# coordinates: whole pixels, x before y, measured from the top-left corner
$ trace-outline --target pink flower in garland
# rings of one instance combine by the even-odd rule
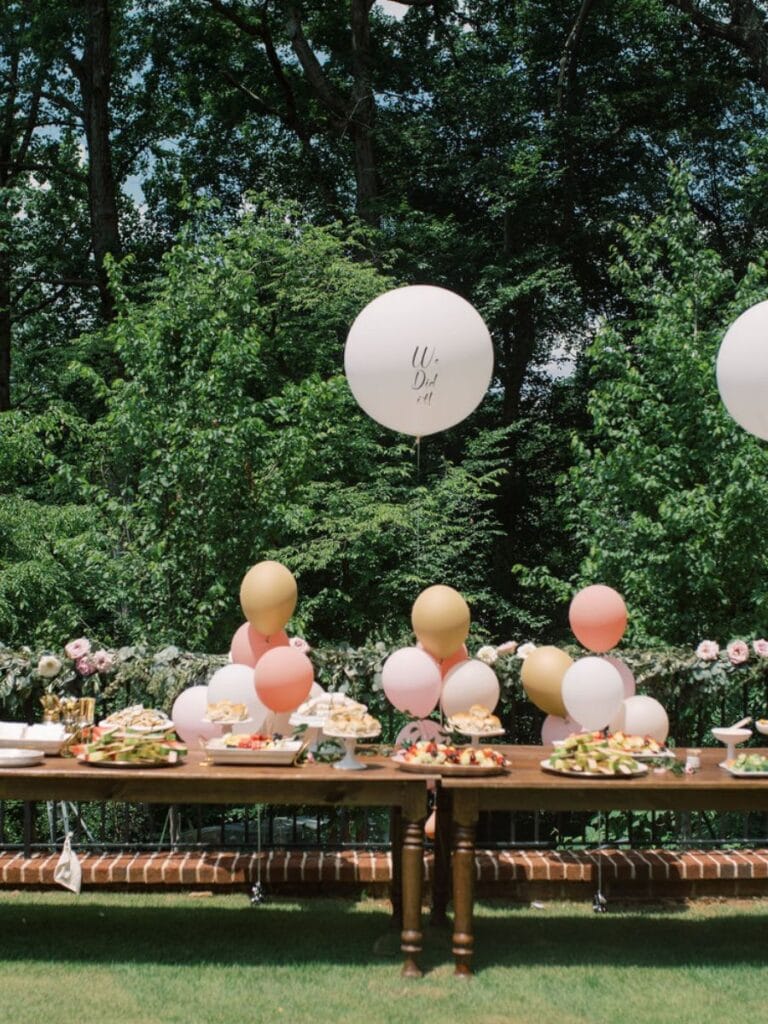
[[[518,646],[517,642],[509,640],[499,645],[496,649],[497,656],[502,657],[506,655],[514,654]]]
[[[110,670],[113,665],[113,659],[111,653],[103,649],[101,649],[91,654],[90,661],[96,672],[102,673]]]
[[[720,650],[719,646],[715,641],[709,640],[702,640],[696,650],[696,655],[700,660],[707,661],[712,661],[716,659]]]
[[[749,648],[745,642],[738,640],[731,643],[727,646],[727,652],[730,662],[734,665],[743,664],[749,660]]]
[[[762,638],[754,640],[752,645],[755,653],[756,654],[761,657],[768,657],[768,641]]]
[[[95,673],[96,669],[93,663],[87,656],[79,657],[75,662],[75,668],[78,673],[83,676],[88,676]]]
[[[311,650],[311,647],[307,641],[301,637],[296,636],[289,639],[289,645],[307,656]]]
[[[90,652],[90,643],[86,638],[82,637],[68,643],[64,649],[66,656],[74,661],[86,655]]]

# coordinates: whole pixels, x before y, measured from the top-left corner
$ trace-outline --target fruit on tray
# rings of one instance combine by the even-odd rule
[[[222,738],[225,748],[254,750],[269,749],[278,749],[296,741],[279,736],[273,736],[259,733],[247,734],[240,734],[230,733]]]
[[[743,753],[737,756],[730,766],[733,770],[748,772],[768,772],[768,756],[752,753]]]
[[[175,739],[173,733],[169,732],[165,737],[148,737],[144,735],[128,734],[118,739],[112,733],[108,733],[91,743],[79,745],[73,748],[73,753],[84,763],[93,763],[109,761],[152,765],[157,764],[174,764],[187,755],[187,748],[185,744]]]
[[[652,755],[659,755],[664,753],[666,748],[651,736],[631,735],[618,731],[607,737],[606,742],[609,749],[614,751],[631,754]]]
[[[449,718],[447,724],[450,729],[475,735],[486,733],[496,732],[501,729],[501,720],[483,705],[477,704],[471,706],[467,712],[458,712]]]
[[[500,752],[491,748],[477,748],[451,745],[427,740],[420,740],[404,750],[399,758],[405,763],[435,766],[496,767],[506,767],[509,763]]]
[[[604,739],[594,740],[594,734],[588,733],[570,737],[557,747],[548,760],[548,766],[556,771],[603,775],[630,775],[640,771],[640,765],[628,754],[612,750],[607,745]]]

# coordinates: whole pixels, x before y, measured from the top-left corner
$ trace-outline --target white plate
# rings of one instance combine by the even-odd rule
[[[543,760],[539,763],[542,769],[556,775],[577,778],[622,779],[627,779],[641,776],[647,774],[649,768],[641,763],[637,771],[627,774],[610,774],[591,772],[581,772],[558,769],[551,765],[548,760]]]
[[[453,732],[455,732],[481,740],[500,736],[504,735],[506,730],[502,728],[489,731],[474,731],[467,729],[453,729],[448,722],[447,727]]]
[[[254,720],[250,717],[243,719],[238,718],[234,719],[211,719],[206,717],[202,720],[209,724],[220,725],[224,726],[229,725],[242,725],[251,723]]]
[[[293,713],[289,719],[289,725],[294,727],[303,726],[310,728],[322,728],[327,720],[326,716],[304,716]]]
[[[224,743],[222,738],[214,738],[207,743],[205,749],[207,754],[214,764],[278,766],[292,765],[304,744],[302,740],[290,741],[277,748],[250,749],[246,748],[227,747]]]
[[[166,724],[154,726],[130,726],[108,723],[105,719],[99,723],[99,727],[111,733],[118,732],[122,735],[128,733],[145,735],[166,733],[174,729],[173,721],[169,719]]]
[[[636,761],[641,763],[664,759],[667,760],[672,760],[676,759],[676,755],[673,750],[665,749],[658,753],[639,753],[621,752],[631,757]]]
[[[68,734],[65,738],[48,740],[38,739],[18,739],[14,740],[0,739],[0,751],[7,749],[19,749],[41,751],[45,754],[50,756],[54,756],[60,753],[61,749],[70,737]]]
[[[7,748],[0,750],[0,768],[28,767],[42,764],[44,760],[44,752],[40,749]]]
[[[729,762],[721,762],[718,766],[733,776],[739,778],[768,778],[768,771],[747,771],[734,769]]]

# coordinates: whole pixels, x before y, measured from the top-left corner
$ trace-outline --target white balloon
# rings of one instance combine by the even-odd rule
[[[184,690],[176,699],[173,705],[171,716],[177,733],[187,745],[196,747],[198,739],[210,739],[221,735],[222,729],[220,725],[205,721],[208,701],[208,690],[206,686],[199,685]]]
[[[763,301],[746,310],[729,328],[721,344],[716,363],[717,382],[722,400],[732,418],[746,430],[760,438],[768,440],[768,301]]]
[[[595,730],[605,728],[620,708],[623,698],[623,684],[619,672],[602,657],[588,656],[575,661],[565,672],[562,683],[562,699],[569,717],[580,723],[585,730]]]
[[[468,659],[457,665],[448,672],[443,683],[441,704],[444,715],[450,717],[455,714],[468,711],[472,705],[479,704],[493,711],[500,699],[500,685],[495,672],[489,665],[477,659]]]
[[[543,745],[550,745],[557,741],[563,740],[575,733],[583,732],[581,725],[569,719],[553,715],[548,715],[542,724],[541,737]]]
[[[610,732],[621,731],[629,735],[649,736],[662,744],[666,742],[669,731],[669,722],[667,714],[663,706],[655,699],[646,695],[635,695],[624,700],[621,707],[610,723]]]
[[[635,695],[636,691],[636,682],[633,674],[631,670],[620,658],[613,656],[605,656],[604,660],[613,666],[619,673],[622,679],[625,699]]]
[[[247,732],[254,732],[260,729],[269,711],[259,699],[256,693],[254,682],[254,669],[249,666],[234,663],[217,670],[208,682],[208,703],[215,703],[224,699],[237,703],[245,703],[248,707],[251,722],[247,723]]]
[[[462,421],[480,404],[490,384],[493,368],[493,349],[489,331],[480,315],[471,304],[451,291],[433,286],[417,285],[398,288],[380,295],[361,311],[351,327],[345,347],[345,372],[354,397],[368,415],[388,428],[419,437],[442,431]]]

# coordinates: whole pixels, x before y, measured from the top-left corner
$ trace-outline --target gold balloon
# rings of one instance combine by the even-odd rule
[[[425,650],[435,658],[442,659],[454,654],[466,640],[469,631],[470,619],[470,610],[462,596],[453,588],[443,585],[434,585],[423,591],[415,601],[412,610],[412,623],[415,634]]]
[[[240,601],[245,617],[257,632],[269,636],[281,631],[292,615],[297,602],[297,583],[292,573],[279,562],[269,560],[258,563],[251,568],[242,580],[240,591]]]
[[[562,681],[567,670],[573,663],[573,659],[565,652],[553,646],[541,646],[532,651],[525,660],[521,672],[521,681],[528,697],[535,705],[548,714],[559,716],[564,718],[568,717],[561,695]]]

